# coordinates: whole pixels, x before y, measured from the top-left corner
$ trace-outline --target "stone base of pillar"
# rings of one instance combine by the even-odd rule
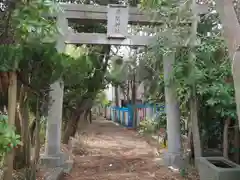
[[[48,168],[52,168],[59,167],[63,165],[64,165],[64,164],[66,160],[66,155],[63,153],[59,153],[61,154],[54,155],[50,155],[42,154],[40,158],[40,165]]]
[[[185,167],[186,163],[186,158],[185,158],[179,153],[172,153],[166,152],[164,155],[164,165],[168,167],[171,166],[174,168],[181,169]]]

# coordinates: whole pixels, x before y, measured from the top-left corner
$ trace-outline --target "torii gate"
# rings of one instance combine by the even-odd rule
[[[57,24],[63,33],[58,37],[56,48],[61,53],[65,51],[65,44],[88,44],[134,46],[147,46],[155,38],[150,36],[134,36],[128,34],[128,24],[138,24],[142,25],[161,24],[161,21],[152,19],[154,12],[151,13],[142,11],[138,8],[129,7],[124,5],[116,5],[100,6],[76,4],[61,4],[63,12],[56,15],[57,17]],[[60,149],[61,139],[62,108],[63,100],[63,82],[60,80],[52,84],[51,87],[50,97],[52,97],[52,103],[50,104],[46,134],[46,138],[45,153],[42,157],[42,163],[46,164],[51,167],[61,166],[64,162],[64,159]],[[175,109],[177,104],[177,100],[174,86],[167,86],[165,89],[167,115],[168,129],[168,153],[172,160],[180,151],[180,122],[179,117],[168,111],[172,108]],[[76,21],[83,24],[87,22],[89,23],[100,22],[107,22],[107,34],[91,33],[76,33],[68,30],[68,21]],[[165,80],[171,73],[172,69],[171,62],[173,62],[175,58],[174,54],[164,57],[164,67],[166,71],[164,72]],[[199,15],[208,12],[208,8],[204,5],[198,5],[197,11]]]

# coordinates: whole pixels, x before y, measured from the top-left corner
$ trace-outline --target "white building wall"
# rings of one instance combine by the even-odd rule
[[[105,90],[107,97],[109,101],[115,101],[115,93],[114,88],[111,84],[108,89]],[[137,88],[137,99],[141,99],[143,100],[144,89],[144,85],[142,82]],[[124,99],[123,93],[121,92],[120,88],[118,89],[119,95],[119,102],[120,100],[119,104],[120,104],[122,99]],[[130,93],[131,96],[131,88],[129,93]]]

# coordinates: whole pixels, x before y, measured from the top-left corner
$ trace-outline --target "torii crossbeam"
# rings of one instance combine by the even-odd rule
[[[119,5],[98,6],[94,5],[72,4],[61,4],[61,8],[63,9],[63,16],[67,21],[65,22],[65,26],[68,26],[68,22],[77,22],[81,24],[92,23],[97,23],[101,22],[103,23],[107,23],[107,34],[99,33],[81,33],[69,32],[69,31],[65,33],[65,43],[70,44],[107,44],[111,45],[134,46],[145,46],[152,42],[153,38],[152,36],[144,36],[128,35],[128,24],[151,25],[153,24],[158,25],[162,23],[162,21],[158,19],[154,18],[154,16],[157,13],[144,11],[139,8],[134,7],[130,7],[123,5]],[[196,9],[199,14],[204,14],[208,12],[208,7],[205,5],[199,5]],[[65,29],[62,26],[61,29]],[[63,19],[60,20],[64,21]]]

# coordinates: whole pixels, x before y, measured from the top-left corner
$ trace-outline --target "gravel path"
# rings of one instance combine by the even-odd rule
[[[65,180],[166,180],[164,179],[173,180],[179,180],[186,179],[179,176],[179,174],[171,172],[169,170],[162,166],[157,165],[155,159],[156,159],[154,149],[142,138],[134,131],[120,127],[109,121],[103,120],[96,120],[85,130],[86,132],[74,139],[75,143],[73,151],[75,163],[72,172],[68,175],[65,176]]]

